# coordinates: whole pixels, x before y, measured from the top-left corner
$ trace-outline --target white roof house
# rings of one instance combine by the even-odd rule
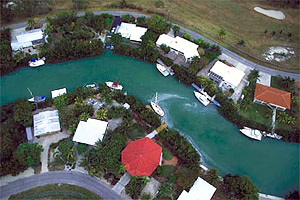
[[[194,184],[191,188],[189,192],[188,192],[184,190],[183,191],[177,200],[210,200],[215,192],[216,190],[216,188],[204,180],[202,178],[198,177]]]
[[[123,36],[121,37],[127,38],[133,41],[137,41],[140,42],[142,41],[141,38],[145,33],[147,30],[147,28],[135,26],[137,25],[135,24],[126,23],[122,22],[120,26],[118,28],[116,32],[117,33],[119,33]]]
[[[43,39],[43,31],[40,29],[36,29],[28,31],[20,33],[22,34],[16,35],[16,40],[13,40],[11,43],[12,50],[14,50],[14,51],[19,49],[28,47],[33,46],[33,43],[31,42]]]
[[[236,88],[242,80],[245,74],[244,72],[234,67],[229,66],[220,61],[217,61],[211,69],[210,72],[219,76],[223,79],[223,81],[227,82],[223,84],[228,84],[233,88]]]
[[[51,91],[51,95],[53,99],[56,97],[60,96],[67,93],[67,92],[66,88],[64,88],[60,89]]]
[[[157,46],[164,44],[167,46],[168,46],[174,50],[181,53],[185,56],[186,60],[190,59],[196,56],[199,57],[200,57],[197,49],[198,49],[199,46],[198,45],[187,40],[178,36],[174,38],[165,34],[161,34],[163,35],[160,35],[156,43]]]
[[[82,121],[80,121],[78,125],[75,133],[73,139],[73,141],[90,145],[95,145],[95,144],[99,139],[102,140],[106,130],[108,123],[108,122],[98,120],[89,118],[87,121],[88,122]]]
[[[34,131],[34,136],[39,136],[48,133],[60,131],[61,127],[60,126],[58,111],[59,110],[53,110],[51,111],[44,111],[34,115],[33,117]]]

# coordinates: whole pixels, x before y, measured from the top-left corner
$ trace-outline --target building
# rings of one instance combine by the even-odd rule
[[[53,98],[54,100],[54,98],[62,95],[67,93],[67,92],[66,88],[61,88],[63,89],[59,89],[51,91],[52,100]]]
[[[33,137],[32,128],[30,127],[26,127],[25,131],[26,129],[26,133],[27,141],[30,143],[34,142],[33,141]]]
[[[123,36],[122,37],[132,40],[131,41],[141,42],[142,41],[141,37],[146,33],[147,29],[147,28],[135,26],[137,25],[135,24],[126,23],[122,22],[120,26],[118,26],[115,32],[118,33],[119,33]]]
[[[59,119],[58,110],[52,110],[50,111],[43,111],[33,116],[34,132],[34,136],[40,136],[48,133],[57,132],[61,130]]]
[[[246,74],[242,71],[234,67],[229,66],[220,61],[217,61],[211,69],[208,75],[209,78],[218,84],[218,87],[228,90],[231,88],[234,89],[236,89],[242,80],[245,75]]]
[[[90,145],[95,145],[95,144],[98,140],[102,140],[106,131],[106,130],[108,123],[108,122],[103,121],[89,118],[87,121],[88,122],[82,121],[80,121],[78,125],[75,133],[73,139],[74,142],[77,142]]]
[[[43,43],[43,40],[44,34],[42,30],[43,29],[33,29],[35,30],[26,31],[16,35],[16,40],[13,39],[13,41],[11,43],[12,50],[15,51],[19,50],[23,48],[31,47]]]
[[[198,45],[187,40],[178,36],[174,38],[165,34],[161,34],[156,42],[156,45],[159,47],[163,44],[171,48],[169,49],[177,54],[180,54],[184,56],[187,62],[188,61],[192,61],[190,60],[194,57],[200,57],[198,51]]]
[[[283,111],[287,109],[290,109],[291,103],[291,93],[271,87],[267,86],[257,83],[256,85],[254,97],[254,102],[259,104],[271,106],[271,107],[276,108]]]
[[[198,178],[188,192],[185,190],[184,189],[177,200],[210,200],[214,194],[216,190],[216,188],[201,178],[199,176]]]

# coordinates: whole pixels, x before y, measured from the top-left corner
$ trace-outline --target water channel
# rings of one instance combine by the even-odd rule
[[[260,192],[274,195],[283,196],[291,190],[299,188],[299,145],[295,143],[287,143],[266,138],[259,142],[251,140],[239,133],[235,125],[224,119],[218,112],[215,106],[211,105],[207,107],[202,106],[194,97],[192,88],[179,83],[172,77],[163,77],[156,69],[154,65],[123,56],[115,55],[111,51],[106,51],[103,56],[98,57],[56,64],[48,64],[42,67],[33,69],[28,67],[20,69],[14,73],[1,78],[1,105],[5,104],[10,101],[13,101],[20,97],[30,97],[27,88],[30,88],[34,95],[44,95],[50,98],[50,91],[56,89],[66,87],[69,91],[73,90],[77,86],[82,86],[87,83],[96,82],[103,82],[108,80],[119,81],[128,93],[135,96],[146,104],[155,97],[155,92],[158,92],[158,101],[167,114],[163,119],[170,126],[184,134],[195,144],[202,155],[202,162],[209,167],[214,167],[218,169],[222,175],[229,173],[249,176],[254,183],[259,187]]]

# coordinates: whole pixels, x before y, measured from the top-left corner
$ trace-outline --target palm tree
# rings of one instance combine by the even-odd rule
[[[286,78],[282,78],[280,82],[281,87],[285,88],[290,90],[290,88],[291,90],[294,84],[295,84],[295,80],[289,77],[284,77]]]
[[[226,33],[226,32],[222,27],[218,33],[219,38],[221,39],[225,37]]]
[[[98,110],[95,115],[98,120],[102,120],[107,118],[107,111],[106,110],[101,108],[101,109]]]
[[[217,186],[218,185],[220,180],[218,172],[215,168],[211,168],[213,169],[209,169],[206,173],[207,181],[211,184],[215,186]]]
[[[28,18],[27,21],[28,27],[27,25],[26,29],[29,30],[33,29],[36,22],[35,21],[33,18]]]

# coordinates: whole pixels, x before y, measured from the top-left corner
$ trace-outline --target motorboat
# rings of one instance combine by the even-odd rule
[[[156,67],[161,74],[166,77],[170,74],[169,73],[166,68],[162,65],[157,63],[156,66]]]
[[[194,90],[194,94],[199,101],[205,106],[208,106],[210,103],[210,98],[209,96],[199,92],[195,91]]]
[[[39,60],[34,59],[31,61],[29,61],[29,66],[32,67],[32,68],[41,66],[45,64],[45,60],[44,62],[45,58],[41,58],[43,59],[37,59]]]
[[[264,131],[263,134],[263,136],[268,137],[279,140],[283,139],[282,138],[282,136],[275,133],[268,133]]]
[[[98,85],[96,83],[92,83],[90,84],[86,84],[85,86],[86,88],[90,88],[95,90],[98,89]]]
[[[156,95],[155,102],[152,101],[150,102],[151,106],[156,113],[162,117],[164,116],[164,112],[161,107],[157,104],[157,92]]]
[[[34,97],[33,97],[27,100],[30,102],[37,103],[39,103],[45,101],[46,97],[44,96],[36,96]]]
[[[116,82],[114,82],[108,81],[110,82],[105,82],[108,87],[115,90],[122,90],[123,88],[124,87],[118,84],[120,83]]]
[[[240,129],[240,132],[250,138],[253,139],[260,141],[261,141],[262,137],[262,133],[258,130],[249,128],[250,127],[245,127],[242,129]]]

